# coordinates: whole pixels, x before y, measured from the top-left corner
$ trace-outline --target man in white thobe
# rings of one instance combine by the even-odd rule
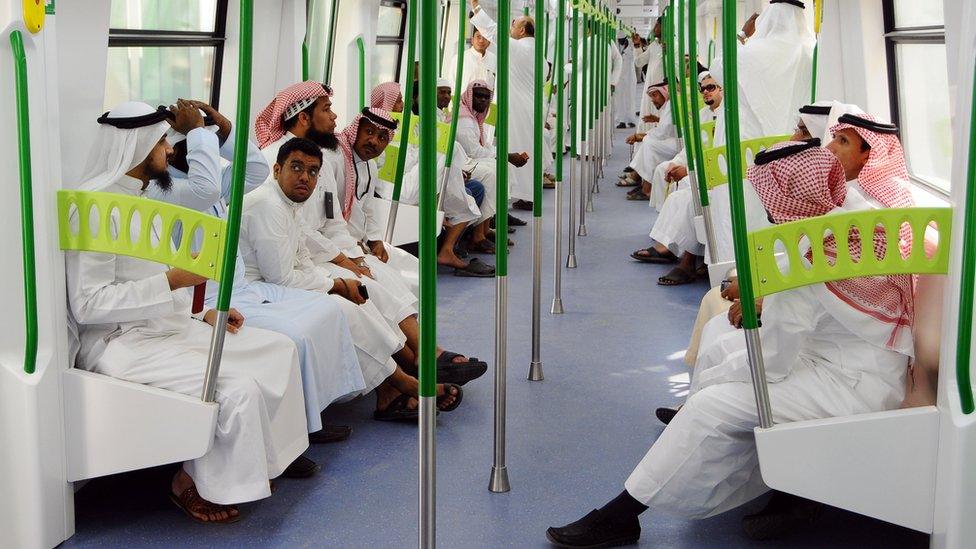
[[[478,80],[488,82],[490,86],[494,86],[497,73],[497,59],[495,53],[488,50],[492,43],[481,31],[478,27],[474,27],[471,38],[471,47],[464,51],[464,65],[462,71],[462,87],[466,87],[471,81]],[[456,55],[452,59],[451,67],[443,75],[453,82],[457,64]]]
[[[635,98],[635,93],[637,85],[636,78],[635,49],[632,41],[621,30],[619,44],[622,49],[621,56],[621,67],[620,78],[617,84],[614,99],[615,117],[618,129],[636,126],[637,121],[636,116],[638,109]]]
[[[535,68],[534,62],[536,45],[534,20],[526,15],[514,20],[510,26],[509,53],[509,138],[507,154],[512,151],[529,155],[534,145],[534,124],[526,122],[534,120],[534,90]],[[509,168],[509,194],[515,208],[530,211],[534,194],[533,175],[531,163],[520,167]],[[497,34],[497,23],[473,0],[474,15],[470,20],[490,41],[495,42]]]
[[[662,162],[674,157],[678,152],[677,130],[671,116],[670,95],[667,83],[661,82],[649,88],[649,94],[661,113],[660,121],[647,133],[637,132],[626,139],[626,143],[637,146],[629,166],[633,170],[629,173],[622,175],[620,186],[637,186],[627,194],[629,200],[648,200],[651,191],[650,184],[655,168]]]
[[[657,19],[652,33],[653,39],[635,59],[636,65],[640,68],[646,67],[644,77],[645,86],[644,93],[640,94],[640,103],[639,114],[640,118],[639,131],[647,132],[658,120],[662,110],[654,105],[647,93],[650,87],[665,79],[663,52],[661,37],[661,20]]]
[[[270,496],[269,480],[283,473],[308,445],[298,354],[292,341],[277,333],[241,326],[243,318],[231,309],[230,335],[224,342],[222,366],[217,379],[215,396],[219,409],[214,441],[206,455],[183,464],[172,481],[172,500],[196,520],[207,522],[232,522],[240,517],[235,504]],[[70,324],[79,336],[76,365],[87,370],[196,397],[201,393],[213,329],[190,316],[190,295],[186,289],[206,281],[204,277],[140,259],[103,253],[65,252]],[[143,196],[149,185],[169,186],[167,157],[173,153],[165,138],[167,114],[142,103],[124,103],[101,117],[98,135],[80,189]],[[173,123],[188,133],[204,125],[197,109],[181,109]],[[209,311],[202,319],[214,323],[215,312]],[[161,228],[154,223],[150,227],[157,239]],[[119,220],[113,217],[113,231],[119,231]],[[191,123],[189,110],[197,116]]]
[[[911,352],[910,326],[913,306],[911,297],[896,289],[895,276],[860,279],[857,286],[844,281],[816,284],[778,293],[765,299],[761,331],[773,422],[780,423],[881,411],[896,407],[904,393],[904,381]],[[624,491],[606,506],[565,527],[548,529],[548,538],[567,547],[599,546],[600,542],[636,542],[640,535],[639,514],[651,507],[693,518],[707,518],[739,506],[769,490],[762,480],[753,432],[758,422],[746,353],[740,349],[728,354],[717,341],[700,354],[703,374],[693,381],[692,394],[626,481]],[[793,147],[789,156],[758,162],[747,175],[774,222],[781,223],[814,215],[825,215],[844,201],[844,169],[830,152],[811,143],[790,142],[773,148]],[[757,515],[745,517],[743,524],[747,534],[757,539],[787,533],[809,518],[795,498],[784,496]]]

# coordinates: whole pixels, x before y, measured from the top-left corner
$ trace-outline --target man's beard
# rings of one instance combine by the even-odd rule
[[[158,173],[150,174],[152,180],[154,184],[158,187],[165,193],[169,192],[172,186],[172,179],[170,174],[166,169]]]
[[[306,133],[305,138],[316,144],[320,147],[328,150],[335,151],[338,147],[338,139],[334,133],[330,133],[322,132],[313,128],[309,128]]]

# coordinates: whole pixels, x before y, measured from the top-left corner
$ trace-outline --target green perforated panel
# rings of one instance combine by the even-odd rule
[[[866,276],[901,274],[945,274],[948,268],[952,213],[951,208],[918,208],[868,210],[822,216],[778,225],[749,233],[748,240],[753,286],[758,297],[812,284]],[[899,239],[899,229],[904,222],[912,227],[912,250],[905,259],[895,244]],[[879,260],[873,252],[873,231],[877,225],[884,227],[887,245],[885,256]],[[833,233],[837,242],[837,260],[828,260],[823,251],[823,240],[826,233]],[[849,233],[851,228],[857,228],[861,246],[860,259],[855,262],[849,252]],[[927,251],[924,242],[926,229],[933,221],[938,231],[938,246]],[[800,249],[802,243],[809,243],[812,254],[809,264],[802,256],[807,248]],[[777,262],[776,253],[785,253],[786,257]],[[779,262],[784,265],[785,273],[780,270]]]
[[[384,162],[378,171],[378,177],[382,180],[391,183],[395,183],[397,167],[399,159],[399,147],[390,143],[384,151]]]
[[[700,126],[702,134],[702,140],[701,144],[703,153],[713,147],[715,123],[714,121],[700,123]]]
[[[450,138],[450,124],[442,122],[438,122],[437,127],[437,152],[446,155]],[[411,116],[409,126],[408,143],[419,147],[420,142],[419,127],[419,116]],[[392,118],[402,125],[397,131],[403,131],[402,124],[402,113],[390,113]]]
[[[488,114],[484,122],[486,124],[494,127],[497,123],[497,104],[493,102],[490,105]]]
[[[226,225],[224,220],[187,208],[136,196],[104,192],[61,190],[58,194],[59,239],[61,250],[100,252],[134,257],[179,268],[220,282],[220,265]],[[199,228],[202,236],[196,258],[191,255],[191,241]],[[180,245],[174,250],[172,235],[178,222],[182,227]],[[133,218],[138,214],[138,235],[132,235]],[[72,215],[78,215],[77,223],[72,224]],[[93,214],[97,222],[93,228]]]
[[[706,182],[709,189],[728,183],[727,170],[726,149],[724,145],[703,150]],[[770,136],[741,141],[741,153],[745,167],[753,165],[756,154],[775,144],[788,140],[791,136],[788,134],[784,135]]]

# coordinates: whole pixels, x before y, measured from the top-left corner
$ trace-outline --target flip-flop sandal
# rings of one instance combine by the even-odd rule
[[[617,187],[636,187],[639,183],[632,180],[628,178],[621,177],[616,184]]]
[[[185,490],[178,497],[170,492],[170,500],[189,517],[197,522],[205,524],[229,524],[238,522],[241,518],[240,512],[236,515],[229,515],[226,519],[218,520],[203,520],[194,515],[190,510],[193,509],[200,514],[209,514],[208,506],[219,507],[235,508],[235,506],[223,506],[209,502],[201,497],[193,485]]]
[[[462,385],[480,377],[486,373],[488,366],[486,362],[478,360],[476,357],[469,357],[467,362],[454,362],[454,359],[464,355],[444,350],[436,360],[438,382]]]
[[[663,254],[652,246],[647,248],[637,250],[632,253],[631,257],[636,260],[641,262],[657,264],[675,263],[679,259],[669,252]],[[641,252],[646,252],[646,254],[642,254]]]
[[[665,286],[674,286],[692,283],[696,280],[695,274],[690,274],[683,270],[679,267],[675,267],[665,275],[659,278],[657,284]]]
[[[468,245],[468,253],[489,254],[495,254],[496,250],[494,245],[487,238],[478,242],[473,242]]]
[[[374,420],[380,421],[397,422],[416,422],[419,416],[419,411],[417,408],[409,409],[408,404],[412,396],[405,394],[401,394],[388,404],[386,408],[382,410],[374,410],[373,416]]]
[[[650,197],[646,194],[641,191],[636,193],[628,194],[626,198],[627,200],[636,201],[648,201]]]
[[[455,268],[454,273],[455,276],[468,277],[474,277],[487,278],[495,276],[495,268],[477,258],[472,258],[464,269]]]
[[[451,383],[444,383],[445,394],[437,397],[438,411],[446,412],[450,412],[454,410],[459,406],[463,399],[463,390],[459,385]],[[450,405],[448,405],[441,407],[441,402],[453,396],[454,400]],[[449,393],[451,388],[455,389],[454,394]]]

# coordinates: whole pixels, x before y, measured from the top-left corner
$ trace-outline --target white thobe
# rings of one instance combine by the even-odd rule
[[[482,80],[488,83],[490,87],[494,88],[497,71],[497,62],[496,55],[490,51],[486,51],[484,55],[478,52],[473,48],[467,48],[464,53],[464,64],[462,72],[462,83],[461,90],[466,90],[468,85],[475,80]],[[456,55],[452,59],[450,69],[443,74],[453,83],[456,72],[456,65],[457,59]]]
[[[279,293],[272,285],[326,294],[335,284],[334,277],[355,278],[353,274],[345,275],[313,263],[306,244],[300,204],[289,201],[276,182],[272,180],[246,196],[241,226],[240,251],[246,280],[250,283],[266,283],[255,287],[264,300],[275,301],[267,297],[290,298],[294,296]],[[395,366],[390,356],[403,347],[406,340],[396,324],[411,313],[409,307],[405,307],[382,289],[382,286],[364,280],[371,299],[359,306],[344,298],[332,295],[329,299],[340,307],[347,320],[357,352],[366,392],[373,388],[393,373]],[[407,308],[406,315],[398,317],[402,308]]]
[[[659,42],[655,40],[649,44],[635,60],[639,67],[647,66],[645,74],[645,84],[643,91],[640,95],[640,107],[639,112],[641,119],[646,115],[653,114],[660,116],[660,109],[657,109],[646,92],[650,87],[663,81],[664,79],[664,73],[663,50]],[[647,131],[653,124],[641,121],[639,128],[643,131]]]
[[[615,119],[617,123],[632,124],[637,124],[636,114],[639,109],[636,103],[635,93],[637,85],[636,78],[635,53],[632,46],[629,42],[622,54],[622,64],[620,78],[616,86],[615,97]]]
[[[164,265],[120,255],[84,252],[65,252],[70,323],[77,323],[81,347],[77,366],[106,375],[196,397],[201,394],[213,328],[191,318],[189,290],[170,290]],[[241,332],[226,336],[215,396],[219,408],[214,442],[205,455],[183,464],[201,496],[214,503],[235,504],[270,496],[268,480],[281,474],[308,446],[298,354],[293,342],[281,334],[246,326]],[[126,176],[103,190],[133,196],[141,195],[142,181]]]
[[[744,345],[734,342],[729,350],[722,344],[744,338],[737,330],[701,347],[691,396],[624,483],[629,494],[646,505],[694,519],[713,516],[743,504],[768,490],[761,477],[753,430],[759,423]],[[881,411],[897,407],[903,398],[908,355],[884,349],[884,337],[865,338],[857,323],[868,316],[838,301],[826,301],[820,285],[794,289],[765,298],[761,331],[773,421],[780,423]]]
[[[495,198],[497,190],[495,146],[486,146],[481,144],[481,134],[478,124],[470,118],[463,117],[458,120],[457,131],[457,143],[464,151],[469,161],[462,168],[471,174],[471,178],[480,181],[485,188],[485,197],[479,208],[481,212],[480,222],[491,218],[495,213],[496,209]]]
[[[676,130],[671,117],[669,103],[665,102],[661,109],[661,118],[658,124],[647,133],[635,151],[634,156],[629,165],[644,179],[651,180],[655,169],[660,163],[672,158],[678,153],[678,147]]]
[[[532,156],[534,149],[534,123],[528,122],[534,120],[534,79],[535,73],[534,60],[536,41],[532,36],[520,39],[509,39],[509,105],[508,112],[509,128],[508,151],[501,151],[502,154],[525,152]],[[521,200],[532,201],[534,197],[533,186],[533,163],[531,159],[522,167],[509,166],[509,195],[512,200]],[[482,30],[486,37],[492,42],[496,41],[496,24],[485,10],[478,10],[471,20],[472,24]]]

